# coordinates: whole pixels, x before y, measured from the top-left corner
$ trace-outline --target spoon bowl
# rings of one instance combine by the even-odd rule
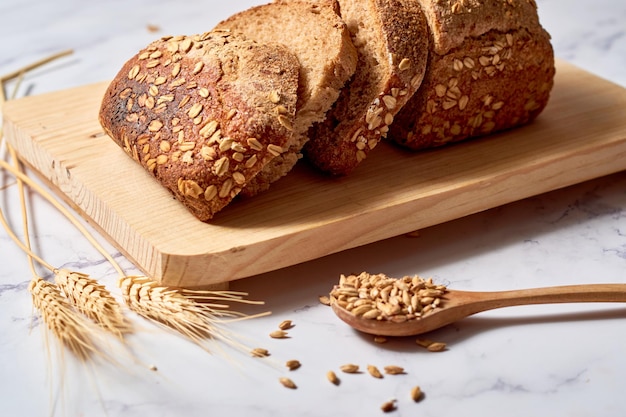
[[[342,320],[355,329],[365,333],[382,336],[413,336],[425,333],[445,326],[477,313],[494,309],[513,306],[537,304],[605,302],[626,302],[626,284],[588,284],[537,288],[508,291],[484,292],[475,292],[455,290],[447,290],[441,298],[441,307],[431,311],[424,316],[402,321],[381,320],[364,318],[356,315],[336,303],[331,304],[334,313]]]

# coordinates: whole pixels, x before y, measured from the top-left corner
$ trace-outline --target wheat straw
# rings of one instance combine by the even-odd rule
[[[70,221],[98,252],[100,252],[105,258],[114,268],[119,275],[124,275],[122,268],[119,265],[105,249],[98,243],[84,226],[60,203],[49,193],[24,173],[17,170],[5,161],[0,158],[0,167],[6,170],[18,180],[23,182],[49,202],[56,209]]]
[[[120,306],[108,290],[95,280],[84,274],[55,268],[33,252],[30,245],[26,220],[24,221],[25,233],[25,244],[14,234],[0,209],[0,221],[9,235],[15,242],[27,255],[30,263],[33,276],[37,276],[33,264],[33,259],[55,274],[55,280],[71,304],[88,317],[92,319],[104,329],[121,337],[124,333],[132,332],[130,324],[123,314]],[[29,178],[20,173],[17,177],[19,181],[25,180],[30,182]],[[0,166],[8,165],[4,161],[0,161]],[[24,210],[24,203],[22,199],[22,207]],[[27,217],[23,212],[23,219]]]
[[[0,209],[0,216],[4,227],[12,238],[27,255],[33,279],[38,279],[34,264],[34,260],[55,274],[55,280],[62,289],[70,303],[74,305],[78,310],[101,325],[101,327],[119,336],[130,331],[131,327],[121,312],[121,308],[105,287],[101,285],[96,281],[83,274],[75,273],[65,270],[57,270],[33,253],[31,246],[25,198],[24,183],[28,184],[57,207],[56,201],[49,196],[46,192],[22,172],[17,154],[11,145],[6,142],[6,146],[14,165],[13,167],[1,159],[0,165],[16,177],[22,213],[22,225],[24,232],[24,244],[17,238],[4,218]],[[41,60],[14,73],[3,76],[0,80],[2,96],[4,100],[4,81],[18,76],[11,98],[15,98],[16,94],[26,72],[60,57],[67,55],[72,51],[65,51]],[[42,310],[42,318],[52,317],[50,313],[44,314]],[[3,138],[3,133],[0,129],[0,144]],[[67,314],[76,313],[71,309],[66,311]],[[44,306],[41,301],[35,306]],[[48,284],[47,288],[52,288],[53,284]],[[31,283],[35,289],[40,287]],[[58,290],[53,294],[57,295]]]
[[[202,291],[162,287],[157,282],[145,277],[129,277],[125,276],[120,266],[90,235],[87,231],[65,208],[29,177],[4,161],[0,159],[0,166],[33,189],[45,198],[78,228],[103,255],[117,271],[119,275],[118,285],[121,289],[124,300],[129,308],[145,318],[159,322],[191,339],[196,343],[200,344],[209,337],[216,337],[226,341],[233,345],[237,345],[218,327],[229,319],[253,318],[268,314],[264,313],[252,316],[247,316],[229,309],[229,303],[235,302],[251,304],[263,304],[244,299],[245,293],[226,291]],[[154,290],[148,291],[144,288],[141,298],[131,296],[130,290],[136,291],[136,285],[143,285]],[[57,271],[52,266],[48,265],[41,259],[32,254],[35,259],[53,271]],[[19,246],[28,253],[29,249],[19,242]],[[85,297],[74,297],[79,301]],[[73,292],[68,290],[68,295]]]
[[[72,54],[74,50],[66,50],[54,54],[37,61],[36,61],[10,73],[4,75],[0,77],[0,82],[4,83],[5,82],[20,75],[30,71],[62,57]]]
[[[17,239],[6,222],[2,221],[9,234],[28,255],[34,277],[30,286],[34,304],[39,309],[48,326],[61,341],[80,357],[86,357],[93,347],[86,335],[80,332],[79,320],[72,316],[73,309],[56,286],[38,277],[34,270],[33,259],[54,273],[56,281],[71,302],[86,315],[98,321],[103,328],[115,328],[114,333],[120,334],[130,331],[130,326],[119,310],[119,306],[109,292],[95,280],[84,274],[54,268],[31,251],[28,235],[28,225],[24,197],[23,184],[27,185],[43,197],[71,222],[114,268],[119,276],[118,283],[127,306],[140,315],[175,330],[201,346],[206,339],[218,338],[234,345],[239,345],[221,329],[220,325],[232,320],[247,319],[265,315],[269,312],[249,316],[230,310],[229,303],[235,302],[251,304],[263,304],[244,299],[245,293],[226,291],[196,291],[160,286],[157,282],[145,277],[126,276],[120,266],[71,213],[46,191],[20,170],[17,153],[6,143],[17,166],[13,167],[0,158],[0,167],[13,174],[19,183],[26,244]],[[0,77],[0,107],[4,99],[4,82],[17,76],[22,77],[26,72],[72,52],[65,51],[39,61],[13,73]],[[63,319],[70,323],[69,336],[63,332]],[[0,143],[2,143],[2,131],[0,125]],[[13,93],[19,87],[20,78]],[[0,218],[4,220],[1,209]]]

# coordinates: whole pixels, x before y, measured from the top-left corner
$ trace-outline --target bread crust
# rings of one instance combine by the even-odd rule
[[[432,45],[435,53],[441,55],[448,53],[451,49],[458,48],[469,38],[477,38],[486,33],[493,30],[504,33],[522,28],[537,31],[540,27],[535,0],[414,0],[420,4],[426,16],[432,38]]]
[[[249,8],[232,16],[216,25],[216,29],[226,29],[236,32],[242,32],[248,37],[262,43],[271,42],[283,44],[297,56],[301,66],[296,117],[294,129],[296,140],[288,150],[265,167],[242,191],[242,195],[250,197],[268,189],[270,185],[288,173],[301,157],[302,148],[309,139],[308,130],[313,123],[323,120],[327,112],[338,97],[342,88],[355,71],[357,63],[357,54],[345,24],[338,14],[338,4],[336,0],[311,1],[307,0],[276,0],[274,2]]]
[[[152,43],[128,60],[108,87],[101,105],[99,120],[108,135],[162,184],[200,220],[207,221],[231,201],[250,180],[269,162],[293,144],[299,68],[298,60],[284,47],[277,45],[262,45],[229,32],[212,31],[200,35],[165,37]]]
[[[464,14],[454,15],[450,5],[462,2],[420,0],[427,10],[436,11],[448,20],[438,21],[436,27],[431,29],[431,35],[440,41],[433,41],[425,78],[418,91],[398,114],[389,134],[389,138],[399,144],[414,150],[439,146],[512,128],[530,122],[538,116],[547,104],[555,76],[554,57],[549,35],[539,24],[534,1],[492,0],[473,0],[467,3],[475,6]],[[461,41],[459,33],[470,34]],[[457,27],[459,32],[443,32]],[[489,26],[482,20],[489,16]],[[470,36],[474,33],[482,33],[478,36]]]
[[[428,28],[420,6],[413,0],[340,0],[342,18],[346,21],[359,54],[357,71],[327,115],[325,120],[313,126],[309,135],[311,139],[305,146],[305,154],[308,160],[323,171],[335,175],[347,175],[356,168],[387,133],[396,114],[420,86],[425,72],[428,54]]]

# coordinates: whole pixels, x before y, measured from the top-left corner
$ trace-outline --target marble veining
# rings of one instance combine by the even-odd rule
[[[392,276],[419,274],[460,290],[503,290],[541,286],[626,281],[626,173],[622,172],[531,198],[420,231],[417,237],[401,236],[231,284],[232,289],[249,292],[251,298],[266,301],[265,307],[243,309],[248,312],[272,311],[272,316],[229,324],[228,329],[249,345],[267,347],[273,355],[263,361],[216,342],[210,354],[177,336],[130,315],[138,328],[125,347],[114,342],[106,349],[118,359],[117,365],[100,361],[83,365],[46,343],[44,324],[34,315],[27,287],[31,274],[25,257],[3,230],[0,235],[0,416],[267,416],[373,416],[383,414],[379,405],[393,397],[398,401],[393,416],[625,416],[626,410],[623,382],[626,373],[626,304],[525,306],[485,312],[429,334],[428,338],[448,343],[447,351],[433,354],[418,347],[412,337],[375,344],[370,336],[357,334],[334,317],[329,309],[317,302],[317,296],[328,292],[340,274],[357,271],[384,272]],[[72,48],[75,53],[26,75],[16,94],[18,98],[110,79],[126,58],[159,35],[202,32],[234,12],[261,2],[253,0],[226,2],[191,0],[184,3],[161,0],[90,2],[71,0],[3,0],[0,6],[0,36],[4,40],[0,55],[0,75],[56,52]],[[620,0],[538,0],[541,21],[552,36],[556,56],[626,88],[626,3]],[[115,290],[116,272],[49,203],[30,193],[31,233],[36,251],[54,266],[85,272]],[[13,178],[0,174],[0,206],[17,232],[21,226],[17,191]],[[367,374],[349,375],[338,372],[340,364],[357,363],[364,369],[368,364],[404,366],[406,374],[374,379]],[[286,340],[269,339],[268,334],[284,319],[292,319],[296,325]],[[128,275],[141,273],[96,232],[95,236],[122,265]],[[420,403],[410,401],[409,389],[419,384],[426,395]],[[279,376],[290,376],[299,389],[287,390],[278,383]],[[300,359],[303,367],[290,373],[284,366],[285,359]],[[327,370],[337,371],[342,383],[335,387],[324,378]],[[46,271],[37,267],[38,273],[50,278]]]

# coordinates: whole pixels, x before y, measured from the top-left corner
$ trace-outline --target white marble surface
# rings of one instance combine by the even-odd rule
[[[418,238],[399,237],[235,283],[231,287],[251,292],[251,297],[266,300],[271,317],[231,325],[233,332],[272,351],[271,361],[254,360],[231,350],[210,355],[187,342],[137,319],[139,330],[128,342],[144,363],[157,365],[158,372],[122,358],[122,367],[98,364],[81,366],[68,356],[48,355],[40,322],[34,318],[27,287],[30,273],[24,256],[0,230],[0,416],[274,416],[381,415],[380,404],[391,398],[398,398],[397,416],[625,416],[626,406],[623,384],[626,371],[626,306],[617,304],[516,307],[481,314],[430,334],[430,338],[449,343],[447,352],[431,354],[415,346],[413,337],[380,345],[352,331],[317,302],[317,296],[328,291],[340,273],[363,270],[398,276],[409,274],[431,276],[455,289],[495,290],[578,283],[626,282],[626,173],[622,172],[424,230]],[[2,0],[0,7],[0,75],[61,50],[72,48],[75,54],[28,74],[18,92],[19,97],[110,79],[128,56],[160,34],[201,32],[222,18],[259,1],[152,1]],[[626,3],[621,0],[538,0],[542,22],[552,35],[557,56],[626,87]],[[45,201],[33,194],[29,201],[36,250],[51,264],[89,273],[114,289],[115,273],[79,233]],[[376,380],[368,375],[340,375],[343,383],[336,388],[325,380],[325,372],[346,363],[405,366],[408,374]],[[1,176],[0,205],[14,227],[19,228],[18,198],[12,179]],[[300,388],[293,391],[281,387],[277,378],[287,374],[281,363],[294,357],[304,364],[290,375]],[[266,335],[285,318],[297,323],[288,340],[272,340]],[[409,401],[409,388],[418,383],[427,395],[418,405]],[[136,272],[131,264],[104,242],[129,273]],[[158,34],[147,30],[148,24],[161,28]]]

